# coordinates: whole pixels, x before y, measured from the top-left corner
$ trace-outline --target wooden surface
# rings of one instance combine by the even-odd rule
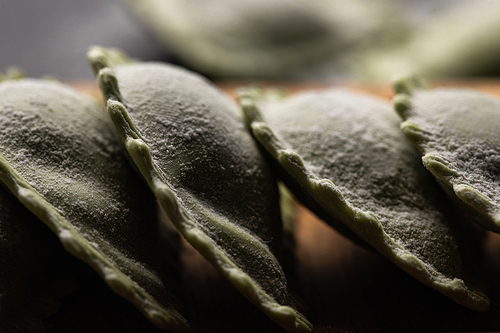
[[[296,277],[292,282],[308,307],[307,316],[315,327],[315,332],[435,332],[500,331],[500,236],[489,233],[484,245],[485,256],[484,267],[488,279],[483,287],[493,302],[490,312],[478,313],[467,309],[420,283],[378,254],[358,247],[316,218],[304,208],[299,206],[297,215],[296,250]],[[245,299],[189,245],[185,244],[181,256],[183,267],[180,277],[183,285],[182,296],[192,328],[189,332],[219,333],[226,332],[285,332]],[[115,295],[94,274],[86,279],[78,291],[64,298],[59,313],[46,320],[47,332],[161,332],[148,323],[135,308]],[[500,81],[484,81],[445,82],[441,85],[466,86],[476,88],[500,95]],[[389,99],[393,96],[388,85],[335,84],[367,92]],[[316,85],[289,84],[285,86],[294,92],[309,88],[322,89],[332,84]],[[243,84],[237,83],[220,84],[224,90],[234,95],[234,89]],[[83,83],[77,86],[95,94],[95,86]]]

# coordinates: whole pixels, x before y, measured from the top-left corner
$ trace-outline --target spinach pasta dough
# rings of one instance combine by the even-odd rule
[[[237,106],[224,96],[204,79],[190,72],[166,64],[131,62],[117,51],[94,47],[89,51],[88,58],[97,76],[107,104],[108,111],[133,161],[149,184],[169,218],[188,242],[219,270],[237,289],[268,316],[290,332],[307,332],[311,330],[310,324],[294,307],[295,302],[288,291],[287,282],[277,258],[281,250],[281,224],[277,183],[242,121]]]
[[[112,130],[112,125],[102,107],[95,101],[60,83],[47,80],[21,79],[4,81],[0,85],[0,178],[21,202],[52,229],[68,252],[90,265],[116,293],[130,301],[153,323],[161,328],[176,329],[187,328],[187,322],[179,312],[181,307],[170,289],[175,280],[173,268],[167,266],[157,252],[157,223],[154,197],[128,165],[118,137]]]
[[[390,0],[380,0],[375,4],[368,0],[315,0],[311,1],[299,0],[256,0],[250,1],[228,0],[205,1],[151,0],[122,0],[126,6],[165,48],[168,52],[174,54],[187,66],[212,77],[249,78],[309,78],[337,71],[357,53],[357,49],[362,49],[380,39],[385,41],[394,39],[395,31],[399,35],[408,29],[403,9],[398,2]]]
[[[422,162],[429,169],[449,195],[474,221],[486,229],[500,233],[500,99],[473,90],[447,88],[425,89],[422,81],[414,76],[407,76],[395,81],[395,87],[397,94],[394,101],[396,110],[405,121],[401,125],[402,130],[408,140],[423,153]]]
[[[482,292],[467,283],[464,278],[455,227],[444,212],[447,205],[446,198],[420,163],[418,153],[408,144],[399,130],[398,121],[389,104],[370,97],[342,90],[305,93],[285,99],[276,99],[256,89],[250,89],[240,93],[239,100],[254,135],[267,152],[281,177],[294,194],[316,214],[348,236],[354,235],[373,247],[415,278],[453,299],[457,302],[475,310],[484,311],[489,308],[489,300]]]

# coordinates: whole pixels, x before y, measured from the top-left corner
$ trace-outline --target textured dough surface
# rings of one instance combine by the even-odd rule
[[[464,89],[442,88],[427,90],[412,85],[412,79],[402,79],[395,87],[408,87],[395,97],[395,107],[405,121],[401,127],[406,136],[424,154],[423,163],[440,181],[452,198],[459,202],[476,222],[490,230],[500,233],[500,99],[478,92]]]
[[[236,107],[224,96],[206,89],[207,82],[188,76],[183,71],[171,69],[166,75],[164,65],[136,64],[132,67],[114,68],[131,120],[143,135],[143,139],[150,149],[152,157],[178,196],[179,202],[186,207],[202,229],[216,242],[224,247],[233,260],[264,281],[276,280],[274,295],[280,302],[284,301],[286,288],[280,280],[280,271],[275,267],[270,269],[264,261],[245,262],[253,256],[239,254],[237,239],[231,239],[232,235],[224,235],[224,229],[218,228],[218,223],[212,223],[214,217],[232,227],[240,228],[265,244],[277,245],[280,225],[273,178],[263,159],[259,154],[253,141],[246,131],[243,123],[237,116]],[[265,192],[273,194],[270,198]]]
[[[399,120],[387,103],[365,96],[342,90],[331,90],[325,92],[305,93],[283,100],[264,99],[256,101],[258,115],[247,114],[256,138],[284,165],[281,159],[285,156],[296,156],[294,162],[301,174],[292,181],[301,183],[290,187],[305,191],[334,217],[347,225],[363,239],[418,279],[456,299],[461,297],[462,292],[471,292],[468,300],[458,302],[474,307],[474,299],[478,296],[483,305],[489,303],[483,294],[474,295],[464,284],[456,294],[453,285],[456,280],[463,280],[462,263],[458,250],[458,241],[450,221],[442,211],[446,204],[442,199],[439,187],[421,164],[418,152],[407,143],[399,129]],[[340,203],[324,202],[326,196],[314,189],[318,182],[326,185],[323,180],[330,180]],[[380,223],[381,230],[373,231],[373,217]],[[244,97],[240,99],[247,110],[252,107]],[[293,173],[286,166],[280,170]],[[427,267],[414,271],[419,266]],[[299,158],[303,164],[301,168]]]
[[[119,140],[105,112],[98,103],[62,84],[55,82],[25,79],[18,81],[5,82],[0,85],[0,150],[5,168],[11,172],[3,180],[20,199],[56,232],[67,249],[93,267],[117,293],[130,300],[157,325],[165,325],[164,320],[183,325],[183,320],[177,310],[179,306],[169,290],[174,275],[157,254],[157,230],[155,198],[128,165]]]
[[[99,74],[100,85],[108,102],[108,110],[130,153],[144,177],[149,183],[170,219],[188,241],[218,269],[248,298],[271,318],[290,331],[310,331],[310,324],[293,307],[295,302],[289,293],[285,276],[277,259],[281,254],[281,223],[278,192],[276,180],[244,125],[236,105],[203,78],[188,71],[161,63],[133,63],[109,65],[113,60],[110,51],[96,48],[88,53],[94,69],[101,67]]]

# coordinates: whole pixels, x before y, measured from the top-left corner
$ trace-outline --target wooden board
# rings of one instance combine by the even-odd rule
[[[484,243],[485,259],[483,267],[488,278],[483,287],[492,300],[492,307],[489,312],[479,313],[466,309],[446,297],[415,280],[380,255],[357,246],[340,235],[302,207],[298,205],[295,261],[296,278],[291,281],[308,308],[307,315],[314,325],[316,332],[427,332],[500,331],[500,235],[489,233]],[[181,256],[183,268],[180,278],[183,285],[182,296],[192,328],[188,332],[212,333],[235,332],[284,332],[238,293],[223,277],[188,244],[184,244]],[[146,321],[135,308],[112,293],[97,276],[91,275],[82,285],[79,291],[63,299],[59,313],[46,320],[48,333],[65,332],[161,332]],[[388,85],[372,85],[352,83],[332,84],[287,84],[279,85],[293,92],[309,89],[322,89],[333,86],[345,87],[373,94],[391,100],[393,93]],[[469,87],[489,92],[500,96],[500,81],[471,80],[460,82],[441,82],[436,85]],[[236,89],[247,83],[220,83],[221,88],[233,96]],[[94,84],[76,83],[77,87],[98,96],[97,88]]]

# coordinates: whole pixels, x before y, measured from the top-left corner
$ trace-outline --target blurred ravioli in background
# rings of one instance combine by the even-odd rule
[[[408,20],[404,19],[406,11],[400,9],[405,7],[399,2],[387,0],[374,2],[365,0],[348,1],[344,0],[315,0],[311,1],[297,0],[267,0],[241,1],[235,0],[201,1],[123,0],[130,10],[170,53],[174,54],[185,65],[206,75],[219,78],[270,78],[313,77],[325,71],[332,72],[342,70],[344,58],[349,58],[349,54],[359,48],[375,44],[398,40],[410,30]]]
[[[411,34],[402,42],[371,49],[357,55],[351,65],[352,73],[358,77],[382,80],[387,80],[393,75],[404,72],[415,72],[430,78],[495,75],[500,74],[500,66],[498,62],[500,55],[500,39],[497,34],[500,29],[500,2],[495,0],[482,0],[455,2],[434,13],[429,13],[426,19],[414,25]]]

